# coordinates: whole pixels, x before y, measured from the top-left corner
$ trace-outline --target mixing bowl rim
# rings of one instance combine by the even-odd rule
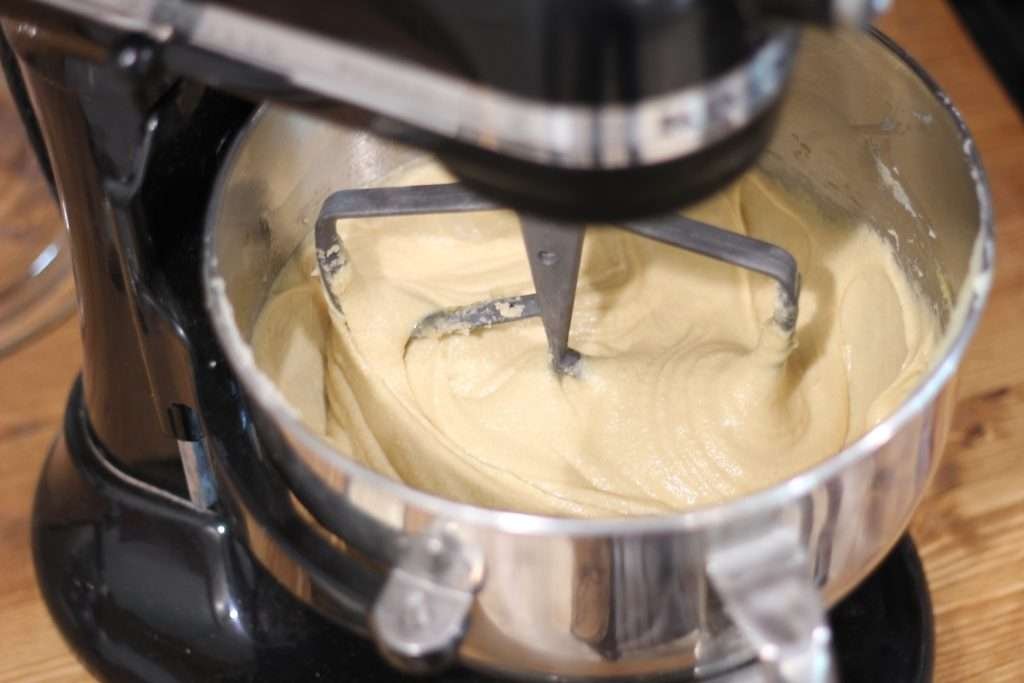
[[[248,396],[263,410],[271,413],[289,436],[332,469],[339,469],[348,480],[359,479],[402,501],[445,519],[510,533],[573,536],[599,536],[654,533],[686,529],[701,529],[760,514],[807,494],[884,445],[904,425],[925,409],[952,377],[979,322],[991,288],[995,246],[993,213],[986,175],[968,127],[944,91],[912,57],[881,31],[871,28],[868,34],[914,73],[953,120],[975,190],[978,207],[979,229],[959,300],[950,321],[956,328],[944,334],[945,355],[891,415],[839,452],[788,479],[742,497],[666,514],[626,517],[572,518],[497,510],[451,500],[412,487],[374,471],[339,452],[304,424],[270,379],[257,368],[251,350],[234,321],[233,310],[217,268],[213,227],[221,208],[227,181],[252,131],[273,107],[264,103],[239,132],[217,178],[206,215],[204,228],[203,289],[215,332]],[[317,479],[315,485],[328,486]]]

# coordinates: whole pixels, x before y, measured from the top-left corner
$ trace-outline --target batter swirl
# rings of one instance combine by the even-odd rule
[[[785,196],[765,179],[751,173],[736,186],[687,212],[695,218],[781,245],[795,255],[804,279],[795,349],[771,322],[776,294],[774,283],[756,274],[613,229],[590,229],[587,235],[570,343],[585,356],[579,379],[551,372],[541,323],[537,318],[472,333],[408,341],[418,320],[437,309],[529,292],[532,287],[516,216],[508,211],[343,221],[337,227],[351,258],[341,286],[344,317],[326,307],[310,243],[304,244],[277,280],[252,336],[256,359],[312,428],[326,435],[344,452],[376,470],[442,496],[492,508],[570,516],[607,516],[666,512],[732,498],[788,478],[841,449],[894,409],[927,369],[939,336],[937,319],[908,282],[889,245],[867,226],[835,225]],[[421,164],[386,182],[392,185],[449,181],[436,166]]]

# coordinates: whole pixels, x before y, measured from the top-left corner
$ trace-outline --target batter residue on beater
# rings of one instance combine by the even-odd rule
[[[841,449],[894,409],[927,369],[940,332],[934,314],[910,286],[889,246],[868,226],[830,225],[815,212],[798,205],[757,174],[750,174],[734,187],[687,212],[695,218],[784,246],[796,257],[804,278],[795,350],[771,323],[777,289],[768,278],[614,229],[588,230],[570,342],[584,356],[581,377],[559,377],[551,371],[542,326],[538,318],[467,334],[407,341],[416,322],[437,309],[529,292],[532,287],[516,216],[508,211],[342,221],[337,226],[351,257],[341,292],[345,317],[327,311],[310,242],[301,247],[277,280],[252,337],[257,361],[308,423],[352,457],[381,472],[441,496],[491,508],[574,516],[660,513],[728,499],[788,478]],[[383,183],[394,185],[449,181],[435,165],[420,164]]]

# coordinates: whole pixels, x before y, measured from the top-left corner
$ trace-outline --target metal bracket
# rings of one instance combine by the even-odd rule
[[[759,535],[710,551],[707,563],[707,574],[732,619],[757,653],[763,680],[780,683],[834,683],[836,679],[831,649],[831,636],[820,595],[813,583],[810,564],[795,529],[783,526]]]
[[[371,632],[383,655],[394,665],[405,671],[419,673],[434,671],[447,665],[453,660],[468,628],[468,622],[475,595],[483,580],[483,557],[478,550],[461,542],[450,528],[440,528],[407,539],[398,561],[373,607],[370,616]]]
[[[218,495],[203,440],[203,426],[198,417],[198,401],[194,380],[192,350],[173,299],[159,281],[148,281],[145,275],[153,270],[146,267],[144,249],[131,227],[136,223],[132,218],[151,159],[160,123],[158,107],[147,119],[132,169],[125,179],[107,179],[106,185],[116,226],[115,234],[118,244],[130,297],[134,302],[136,332],[150,386],[151,396],[162,430],[176,439],[191,503],[201,509],[208,509],[217,502]]]
[[[205,510],[211,508],[218,500],[217,484],[214,477],[204,441],[192,441],[178,440],[178,447],[189,493],[189,498],[193,505]]]

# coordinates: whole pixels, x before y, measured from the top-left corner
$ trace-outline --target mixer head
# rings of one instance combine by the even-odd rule
[[[115,61],[146,52],[146,79],[168,71],[260,99],[282,100],[327,115],[351,117],[353,105],[369,117],[365,125],[431,150],[460,180],[503,203],[566,220],[609,220],[668,211],[718,190],[754,162],[768,139],[797,45],[796,22],[863,24],[884,7],[888,0],[428,0],[223,0],[218,3],[178,0],[115,3],[104,0],[10,0],[4,13],[55,23],[71,33],[107,44]],[[128,36],[135,54],[124,53]],[[124,60],[138,68],[138,58]]]

